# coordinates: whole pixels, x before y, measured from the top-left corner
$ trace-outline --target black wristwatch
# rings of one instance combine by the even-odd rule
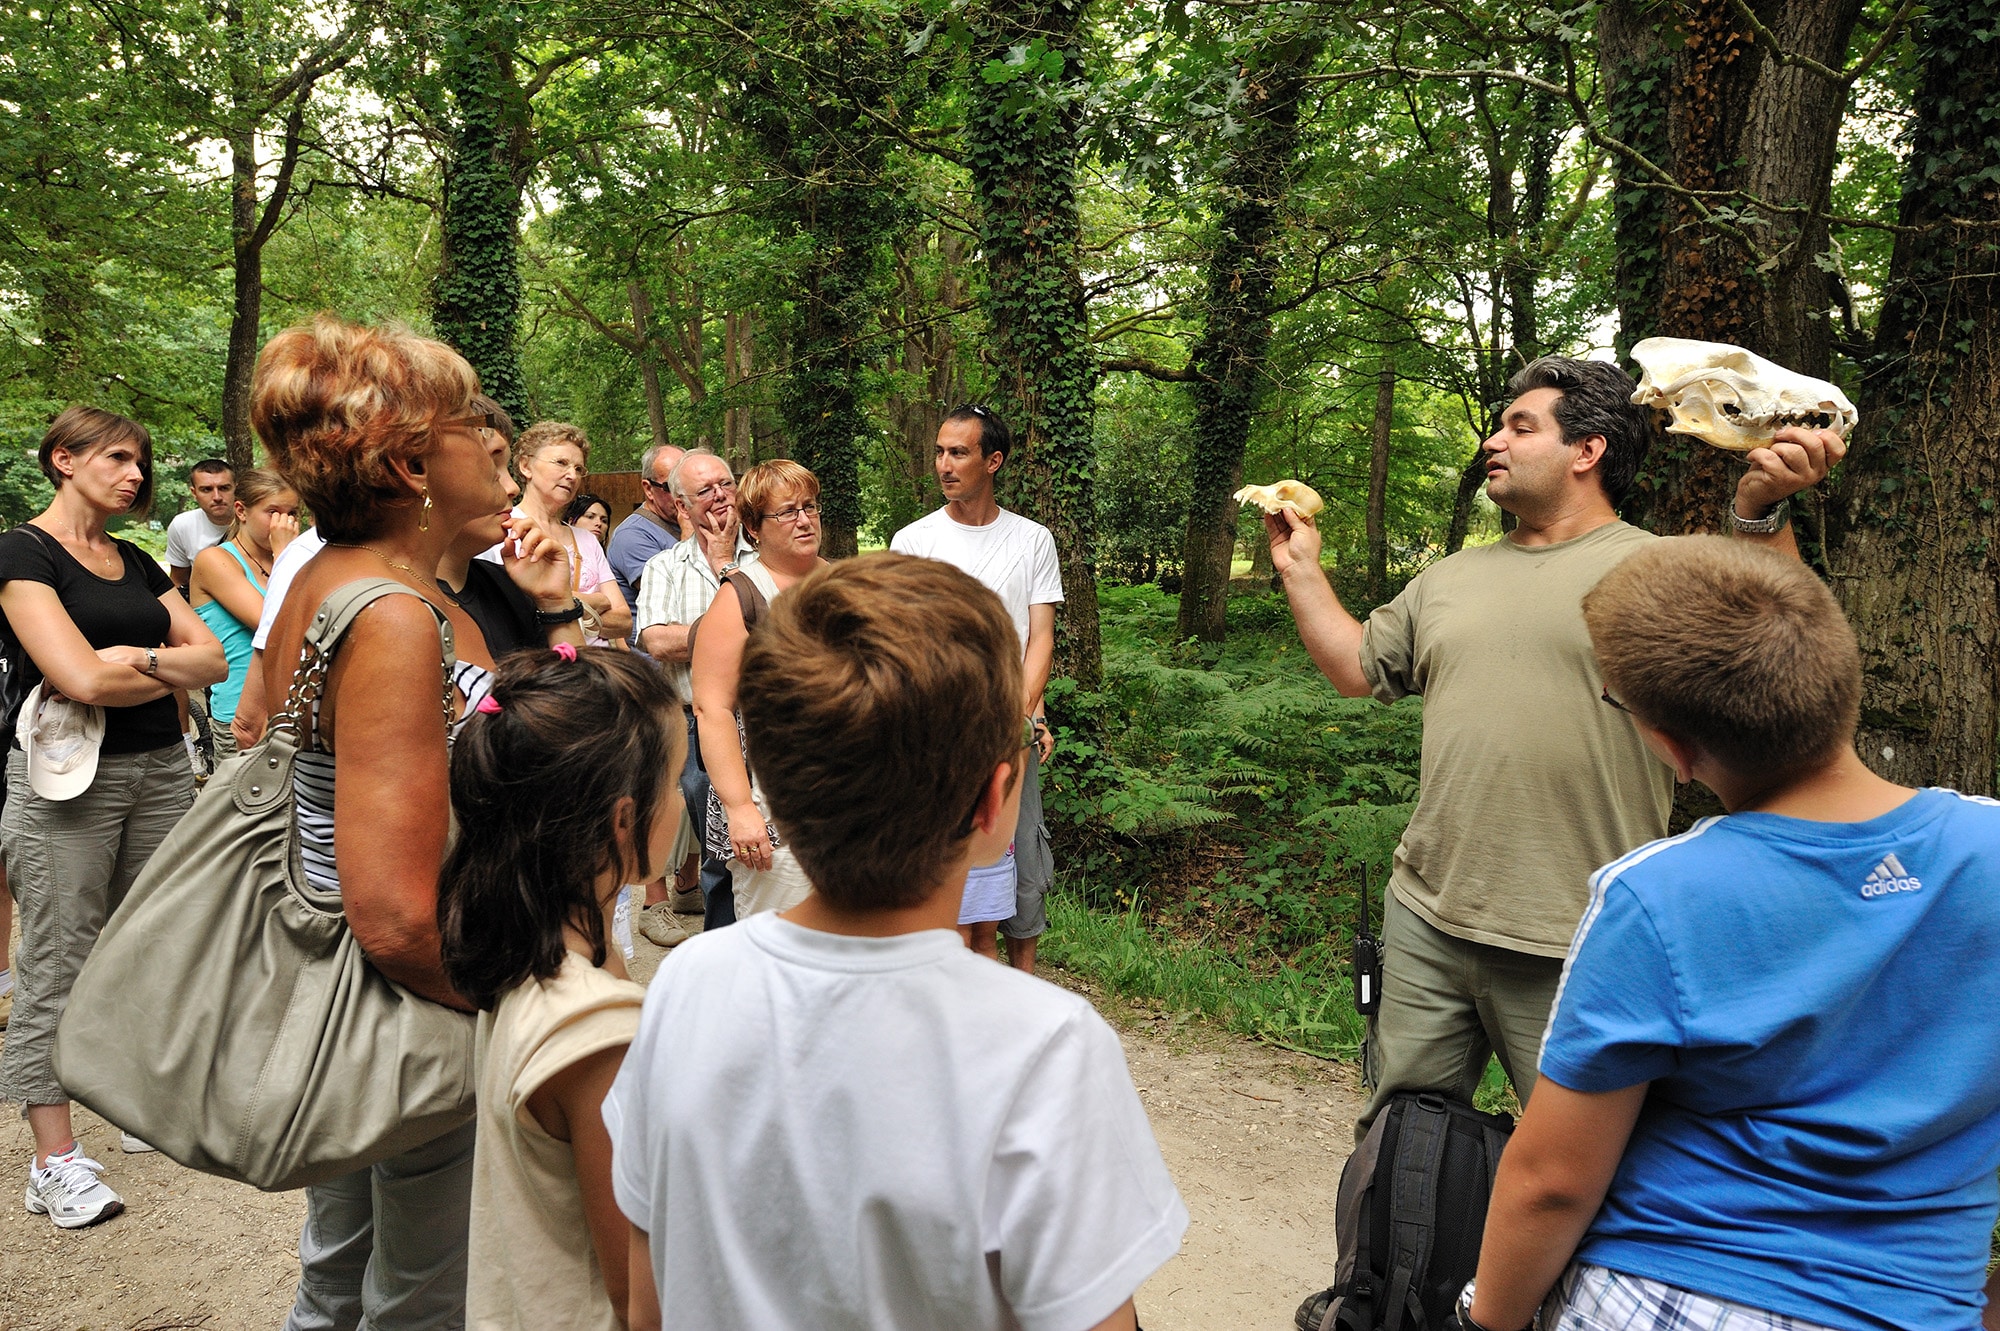
[[[539,626],[551,627],[580,620],[584,613],[584,607],[580,599],[573,599],[570,606],[560,611],[545,611],[538,608],[535,612],[536,621]]]

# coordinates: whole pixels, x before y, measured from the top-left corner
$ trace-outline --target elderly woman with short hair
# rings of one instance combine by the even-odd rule
[[[8,878],[21,915],[16,1002],[0,1062],[0,1098],[24,1102],[35,1145],[25,1204],[64,1229],[91,1225],[123,1210],[123,1200],[97,1177],[104,1167],[84,1155],[74,1136],[69,1098],[55,1076],[52,1059],[55,1029],[73,984],[99,933],[153,852],[193,801],[193,776],[183,745],[174,691],[220,683],[229,673],[222,646],[150,555],[106,530],[111,518],[147,509],[153,485],[151,440],[144,426],[105,410],[74,406],[58,416],[42,440],[37,460],[56,491],[46,511],[0,537],[0,645],[7,669],[7,797],[0,832]],[[32,734],[45,759],[66,744],[73,764],[65,778],[32,772],[20,738]],[[92,749],[87,733],[58,734],[56,727],[83,722],[84,708],[101,711],[101,737]],[[36,714],[19,716],[32,692]],[[128,1136],[127,1150],[151,1149]]]
[[[787,909],[805,897],[811,885],[769,821],[768,807],[747,766],[735,696],[751,624],[776,598],[826,561],[820,557],[819,484],[811,470],[782,458],[753,466],[736,485],[736,506],[742,530],[758,552],[725,572],[726,582],[699,623],[693,646],[692,684],[702,755],[711,783],[705,839],[709,854],[728,861],[738,919],[763,911]]]

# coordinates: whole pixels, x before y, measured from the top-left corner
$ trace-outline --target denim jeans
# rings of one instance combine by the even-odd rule
[[[700,886],[704,902],[704,931],[716,929],[736,922],[732,877],[726,862],[711,856],[703,845],[701,852]],[[686,712],[687,736],[687,757],[680,780],[686,807],[694,821],[697,844],[704,841],[700,831],[708,804],[710,782],[702,762],[698,732],[693,712]]]

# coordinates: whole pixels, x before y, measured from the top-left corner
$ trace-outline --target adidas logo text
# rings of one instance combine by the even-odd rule
[[[1921,880],[1907,872],[1892,852],[1882,860],[1863,882],[1859,893],[1865,900],[1900,893],[1921,891],[1922,885]]]

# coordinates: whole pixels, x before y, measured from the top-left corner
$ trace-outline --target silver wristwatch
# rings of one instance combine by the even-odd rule
[[[1756,519],[1745,519],[1736,513],[1733,503],[1729,511],[1734,530],[1740,533],[1766,535],[1774,534],[1782,528],[1788,518],[1789,508],[1789,499],[1782,500],[1764,517]]]

